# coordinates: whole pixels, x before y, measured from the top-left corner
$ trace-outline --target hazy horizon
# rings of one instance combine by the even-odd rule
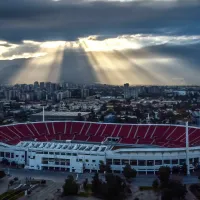
[[[144,0],[132,1],[98,1],[76,0],[76,2],[69,0],[52,1],[48,0],[7,0],[5,1],[0,1],[0,83],[10,84],[21,83],[32,83],[35,81],[43,81],[60,82],[64,81],[82,83],[99,83],[115,85],[122,85],[127,82],[133,85],[200,85],[200,23],[200,2],[196,0],[192,1],[169,0],[161,1],[149,0],[148,2]]]

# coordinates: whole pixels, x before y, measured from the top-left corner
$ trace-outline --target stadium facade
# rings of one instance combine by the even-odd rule
[[[124,165],[129,164],[140,173],[156,173],[160,166],[180,166],[186,163],[188,167],[188,173],[199,163],[200,155],[200,129],[196,127],[191,127],[179,125],[173,125],[163,124],[159,125],[147,124],[120,124],[66,121],[64,122],[44,121],[46,122],[17,124],[2,126],[0,128],[0,159],[6,159],[10,162],[14,161],[18,164],[23,164],[27,169],[44,170],[57,170],[81,173],[85,171],[98,171],[100,162],[108,163],[114,172],[122,172]]]

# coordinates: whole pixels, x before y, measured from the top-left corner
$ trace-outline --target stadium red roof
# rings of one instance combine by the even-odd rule
[[[185,147],[185,133],[186,131],[185,126],[173,125],[168,125],[136,124],[108,124],[104,123],[82,122],[40,122],[38,123],[34,123],[20,124],[1,126],[0,129],[0,141],[5,143],[12,144],[16,144],[21,141],[25,141],[30,140],[37,139],[37,141],[65,140],[75,140],[91,142],[100,142],[105,141],[107,137],[119,137],[119,143],[126,144],[144,144],[157,145],[163,147],[167,147],[171,148],[178,147]],[[200,145],[200,129],[195,127],[189,127],[189,140],[190,146],[196,146]]]

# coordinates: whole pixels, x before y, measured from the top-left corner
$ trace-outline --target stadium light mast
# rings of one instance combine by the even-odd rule
[[[43,107],[43,123],[45,121],[45,117],[44,110],[44,105]]]
[[[188,122],[186,122],[186,159],[187,171],[187,175],[190,175],[190,170],[189,155],[189,141],[188,126]]]

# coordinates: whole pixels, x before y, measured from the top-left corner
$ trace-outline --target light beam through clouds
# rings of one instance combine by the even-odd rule
[[[50,80],[53,82],[58,82],[59,80],[60,69],[63,57],[63,53],[65,46],[65,42],[61,41],[56,41],[58,42],[45,42],[41,44],[38,53],[41,56],[29,58],[25,63],[21,70],[16,75],[13,79],[11,83],[13,83],[11,84],[23,82],[24,83],[32,83],[37,80],[38,81],[46,81]]]
[[[43,42],[27,40],[20,44],[9,43],[4,41],[0,41],[0,61],[24,59],[24,63],[11,79],[10,83],[32,83],[35,81],[46,81],[59,82],[61,77],[63,78],[62,74],[70,74],[72,70],[74,76],[76,72],[82,75],[82,80],[76,80],[75,76],[73,81],[83,82],[87,81],[86,74],[93,74],[97,82],[120,85],[126,82],[136,85],[159,84],[157,85],[178,84],[191,84],[200,83],[198,76],[200,69],[197,64],[190,59],[189,54],[187,60],[184,56],[180,57],[179,52],[169,53],[168,48],[178,48],[189,51],[192,49],[196,51],[200,51],[200,36],[196,35],[192,36],[161,36],[150,34],[137,34],[133,35],[120,35],[115,37],[111,37],[100,35],[78,38],[77,41],[49,41]],[[63,60],[64,56],[69,55],[74,55],[68,57],[65,62]],[[87,64],[86,60],[90,61]],[[80,58],[82,60],[76,60]]]

